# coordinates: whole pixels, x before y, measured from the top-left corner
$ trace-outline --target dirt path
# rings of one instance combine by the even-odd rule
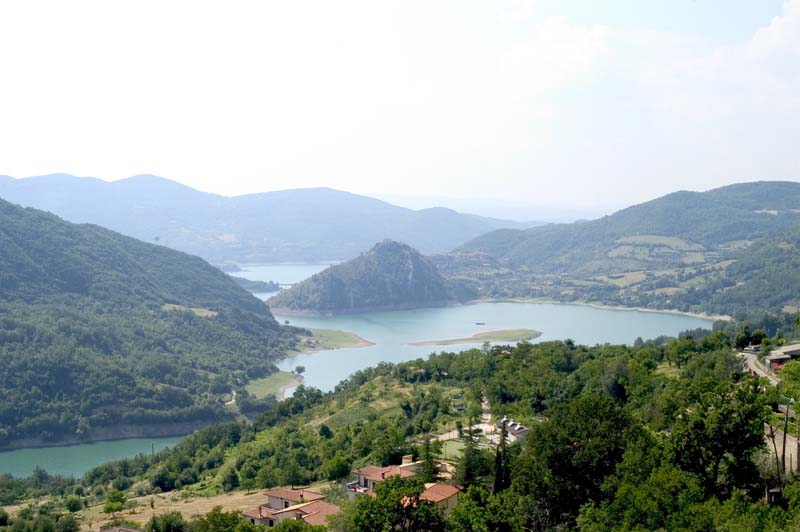
[[[225,402],[225,406],[231,406],[236,404],[236,400],[237,394],[236,390],[231,390],[232,398],[230,401]]]

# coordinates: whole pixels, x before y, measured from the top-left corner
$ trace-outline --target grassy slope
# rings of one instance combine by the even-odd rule
[[[258,398],[264,398],[273,395],[280,399],[282,398],[285,388],[297,385],[301,382],[299,376],[294,373],[283,371],[278,371],[266,377],[250,381],[246,386],[247,391]]]

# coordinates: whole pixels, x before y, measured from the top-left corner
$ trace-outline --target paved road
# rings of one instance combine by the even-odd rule
[[[800,454],[800,443],[797,438],[790,434],[786,434],[786,458],[787,471],[797,472],[799,468]],[[775,446],[777,449],[778,456],[781,457],[783,448],[783,431],[779,430],[775,430]],[[769,438],[769,433],[767,430],[767,444],[770,451],[774,450],[771,440]]]
[[[776,374],[762,365],[758,360],[757,354],[749,352],[741,352],[737,355],[745,361],[747,369],[758,376],[766,378],[772,386],[777,386],[780,381]],[[800,468],[800,443],[797,438],[790,434],[786,434],[786,462],[788,470],[797,472]],[[776,447],[779,458],[783,453],[783,445],[784,435],[782,430],[775,430],[775,447],[773,447],[767,428],[766,436],[768,447],[772,452]],[[790,416],[794,416],[794,412],[790,409]]]
[[[747,368],[753,373],[757,374],[758,376],[766,378],[774,386],[778,386],[779,380],[774,373],[766,368],[759,362],[756,353],[741,352],[737,355],[744,360]]]

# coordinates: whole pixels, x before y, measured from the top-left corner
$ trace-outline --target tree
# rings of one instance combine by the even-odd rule
[[[230,491],[234,489],[239,486],[239,477],[234,467],[228,467],[222,474],[222,486],[225,491]]]
[[[425,482],[436,482],[439,478],[439,473],[436,460],[440,452],[441,445],[440,441],[432,442],[429,434],[425,434],[420,455],[421,465],[420,475]]]
[[[103,511],[106,513],[113,514],[120,511],[124,508],[125,498],[124,494],[120,490],[110,489],[107,493]]]
[[[522,503],[519,510],[526,522],[525,526],[538,530],[551,528],[559,523],[572,524],[581,505],[601,498],[604,480],[613,472],[623,456],[631,425],[631,421],[623,408],[606,395],[590,393],[578,397],[553,409],[549,420],[534,426],[526,441],[527,447],[516,461],[512,476],[512,489]]]
[[[740,384],[723,382],[701,396],[698,402],[682,413],[674,425],[666,446],[666,457],[673,463],[685,471],[697,475],[707,495],[728,496],[735,487],[756,490],[761,490],[758,472],[752,459],[754,452],[765,446],[764,426],[768,409],[756,379],[748,378]]]
[[[746,347],[752,343],[752,339],[749,324],[745,322],[741,324],[740,328],[735,337],[734,342],[734,346],[739,349]]]
[[[191,527],[192,532],[258,532],[262,528],[251,523],[242,517],[240,513],[233,511],[227,512],[223,512],[221,506],[215,506],[209,513],[194,520]]]
[[[501,430],[500,439],[496,450],[495,459],[495,475],[492,493],[498,493],[504,490],[509,486],[510,480],[510,464],[508,463],[507,448],[507,426],[504,421],[501,425]]]
[[[325,532],[327,528],[321,525],[311,525],[299,520],[284,520],[271,529],[269,529],[275,532]]]
[[[71,495],[66,498],[65,503],[65,507],[69,512],[73,513],[77,512],[82,509],[83,505],[81,499],[76,495]]]
[[[334,436],[333,432],[326,424],[322,424],[319,429],[319,435],[326,439],[330,439]]]
[[[186,532],[189,530],[189,526],[179,511],[171,511],[162,514],[153,516],[148,522],[145,528],[145,532]]]
[[[74,515],[70,514],[66,514],[58,517],[56,524],[56,532],[79,532],[80,527],[78,521]]]
[[[295,369],[295,373],[299,375],[305,372],[306,368],[304,366],[300,365],[297,365]]]
[[[338,453],[323,463],[322,470],[327,480],[334,481],[344,478],[350,474],[351,470],[351,463],[342,453]]]

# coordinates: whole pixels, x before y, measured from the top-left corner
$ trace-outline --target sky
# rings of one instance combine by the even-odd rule
[[[228,195],[292,188],[324,186],[365,194],[408,199],[410,203],[453,200],[504,205],[602,209],[641,202],[678,189],[703,190],[735,182],[768,179],[800,180],[800,1],[658,0],[328,1],[50,1],[0,2],[0,173],[20,177],[61,172],[113,180],[144,173],[163,176],[202,190]]]

